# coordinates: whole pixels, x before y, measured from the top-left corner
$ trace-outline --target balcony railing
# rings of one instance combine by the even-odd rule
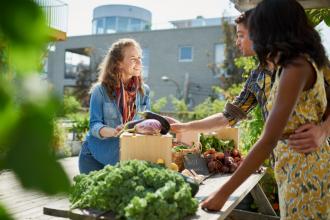
[[[48,25],[52,30],[51,36],[57,40],[65,40],[66,38],[67,27],[68,15],[68,4],[60,0],[35,0],[43,9],[45,13]]]

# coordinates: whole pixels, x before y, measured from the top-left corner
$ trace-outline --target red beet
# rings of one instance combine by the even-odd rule
[[[218,153],[215,153],[215,156],[217,160],[222,160],[224,157],[224,153],[220,152],[216,152]]]
[[[234,157],[234,162],[237,162],[241,160],[241,158],[239,157]]]
[[[239,155],[239,151],[237,149],[233,149],[232,152],[232,156],[234,157],[238,157]]]
[[[221,172],[226,173],[228,173],[230,169],[228,166],[225,165],[221,167]]]
[[[230,173],[234,173],[238,166],[236,163],[232,163],[234,164],[231,164],[229,168],[230,168],[229,171]]]
[[[227,158],[225,155],[224,161],[225,165],[228,165],[229,166],[234,163],[234,159],[233,158],[229,156]]]

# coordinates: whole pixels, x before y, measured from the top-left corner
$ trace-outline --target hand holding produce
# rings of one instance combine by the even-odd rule
[[[133,121],[125,125],[124,129],[117,135],[119,135],[124,132],[126,131],[126,132],[142,134],[149,135],[157,135],[161,133],[162,126],[160,122],[158,120],[152,119],[145,119],[141,120]]]
[[[160,133],[163,134],[163,135],[168,133],[171,127],[168,121],[162,116],[153,112],[147,111],[143,112],[138,113],[145,119],[153,119],[159,121],[161,124],[161,129]]]

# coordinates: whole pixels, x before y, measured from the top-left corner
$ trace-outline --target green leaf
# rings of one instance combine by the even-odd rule
[[[12,128],[15,123],[17,119],[17,112],[13,104],[13,101],[9,94],[11,90],[10,89],[4,82],[0,80],[0,132],[0,170],[4,169],[3,168],[3,161],[1,158],[4,157],[7,147],[4,142],[5,138],[9,134],[10,128]]]
[[[8,214],[3,206],[2,207],[0,203],[0,219],[3,220],[13,220],[13,218]]]
[[[59,103],[51,99],[44,103],[27,103],[22,106],[21,114],[15,126],[6,139],[6,146],[9,146],[8,152],[5,161],[6,168],[12,169],[19,179],[24,187],[39,190],[49,194],[53,194],[61,192],[69,192],[70,182],[63,169],[56,160],[51,147],[53,132],[53,117],[56,105]]]
[[[330,27],[330,15],[328,15],[328,16],[324,18],[324,21],[326,25]]]
[[[10,1],[2,1],[0,4],[1,9],[0,18],[0,31],[1,41],[5,40],[9,50],[9,66],[18,74],[26,74],[37,70],[40,64],[40,60],[48,39],[49,30],[47,26],[46,21],[41,8],[32,0],[12,0]]]
[[[8,88],[6,87],[5,86],[3,82],[1,80],[0,82],[0,86],[1,84],[0,89],[0,112],[5,110],[6,106],[10,103],[11,99],[11,98],[8,92]]]
[[[10,66],[14,69],[17,74],[24,75],[30,74],[34,73],[39,70],[41,66],[40,61],[41,58],[44,52],[43,48],[36,47],[35,45],[25,45],[13,44],[9,47],[10,61]]]
[[[30,0],[12,0],[10,1],[1,1],[0,6],[1,6],[0,23],[0,32],[4,33],[6,37],[12,42],[23,45],[31,44],[38,45],[41,41],[45,41],[47,36],[47,26],[46,21],[41,8],[34,1]]]

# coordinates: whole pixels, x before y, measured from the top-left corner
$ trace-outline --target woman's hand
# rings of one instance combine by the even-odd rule
[[[123,129],[123,125],[120,125],[115,128],[108,127],[104,127],[100,129],[100,133],[101,137],[105,138],[106,137],[116,137],[121,130]]]
[[[221,193],[221,191],[219,190],[210,195],[207,199],[202,202],[201,205],[202,209],[206,209],[208,211],[220,211],[223,206],[226,202],[229,196],[225,194]]]
[[[124,127],[124,125],[122,124],[120,125],[115,128],[115,129],[118,134]]]
[[[307,124],[303,125],[296,130],[294,134],[290,135],[288,143],[291,148],[296,151],[300,153],[310,153],[316,151],[325,141],[327,137],[325,132],[321,125],[317,125],[310,123],[311,124]]]

